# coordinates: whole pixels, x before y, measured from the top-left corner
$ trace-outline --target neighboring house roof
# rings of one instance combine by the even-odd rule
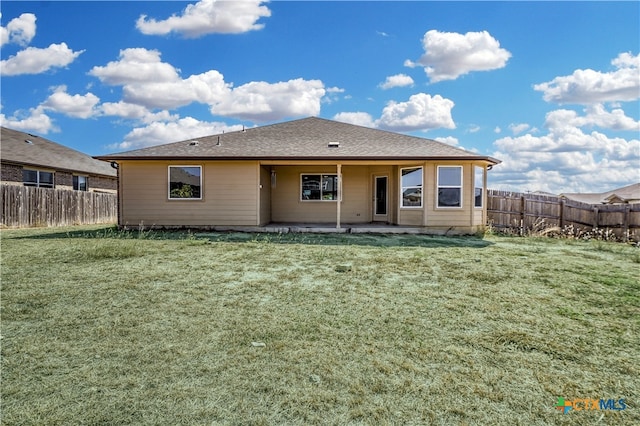
[[[640,183],[637,183],[602,193],[563,193],[559,196],[577,201],[590,204],[602,204],[625,203],[640,203]]]
[[[94,157],[103,160],[135,160],[164,158],[178,160],[200,159],[225,160],[401,160],[451,159],[484,160],[497,165],[499,160],[460,149],[437,141],[313,117],[243,130],[198,138],[131,151]]]
[[[61,170],[113,177],[117,176],[116,170],[107,163],[94,159],[90,156],[39,136],[1,127],[0,142],[0,161],[13,163],[28,166]]]

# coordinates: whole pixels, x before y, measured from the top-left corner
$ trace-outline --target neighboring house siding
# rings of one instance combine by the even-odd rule
[[[73,190],[73,176],[76,175],[88,176],[88,190],[91,191],[116,193],[117,189],[117,180],[115,177],[111,178],[93,175],[81,172],[77,173],[73,173],[68,171],[57,171],[47,167],[42,167],[2,163],[0,167],[1,177],[2,184],[6,184],[23,185],[23,169],[36,170],[45,170],[54,172],[54,184],[56,189],[60,189]]]
[[[17,165],[11,164],[2,163],[0,166],[1,176],[1,180],[3,184],[11,183],[16,184],[22,184],[23,180],[23,176],[22,167]]]
[[[176,162],[160,161],[121,161],[120,166],[120,178],[123,186],[128,189],[121,194],[122,212],[121,225],[136,226],[142,224],[146,226],[190,226],[237,225],[256,226],[258,221],[256,202],[258,195],[258,162],[216,162],[180,161]],[[168,169],[169,165],[184,165],[202,166],[202,200],[168,200]]]
[[[55,172],[54,183],[55,181],[55,187],[59,189],[63,189],[72,190],[73,188],[73,174],[68,172],[57,171],[59,172]]]
[[[99,192],[103,191],[106,192],[116,192],[118,188],[117,179],[108,178],[97,176],[90,175],[88,178],[88,186],[90,191],[94,191]]]

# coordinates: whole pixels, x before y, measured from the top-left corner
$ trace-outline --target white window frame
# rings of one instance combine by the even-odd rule
[[[188,165],[169,165],[167,169],[167,178],[168,176],[167,185],[167,194],[168,200],[173,201],[197,201],[203,199],[203,167],[200,165],[186,164]],[[198,197],[185,198],[171,197],[171,169],[174,168],[196,168],[200,169],[200,196]]]
[[[304,173],[300,173],[299,190],[299,200],[302,202],[337,202],[342,195],[338,189],[340,184],[338,173],[308,172]],[[320,199],[305,199],[303,195],[303,176],[320,176]],[[336,199],[324,199],[323,194],[322,181],[325,176],[335,177],[336,191],[327,191],[332,193],[336,192]]]
[[[474,208],[483,208],[484,204],[485,192],[484,184],[485,168],[478,166],[474,166]],[[481,193],[480,194],[480,205],[476,204],[476,189],[480,189]],[[477,181],[479,176],[480,183]]]
[[[51,188],[51,189],[55,188],[55,172],[46,170],[33,169],[29,168],[23,168],[23,185],[31,187]],[[36,182],[25,182],[24,177],[24,171],[35,172],[36,174]],[[40,176],[41,173],[50,173],[52,176],[52,184],[42,184]]]
[[[88,176],[84,175],[73,175],[72,180],[72,185],[74,190],[86,192],[89,190],[88,181]],[[84,178],[84,185],[85,189],[80,189],[80,178]],[[74,182],[77,178],[77,186],[75,182]]]
[[[400,198],[399,202],[402,209],[419,209],[423,208],[424,204],[424,166],[412,166],[410,167],[406,167],[400,168],[399,174],[400,188]],[[416,170],[421,168],[422,172],[422,180],[420,186],[414,185],[403,186],[403,170],[408,170],[410,169]],[[404,206],[404,190],[412,188],[420,188],[420,204],[417,206]]]
[[[462,209],[464,204],[463,199],[463,189],[464,175],[463,166],[457,165],[438,165],[436,173],[437,182],[436,193],[436,208],[443,209]],[[460,206],[444,206],[440,205],[440,201],[439,196],[440,188],[456,189],[460,189]],[[460,185],[440,185],[440,170],[443,168],[458,168],[460,171]]]

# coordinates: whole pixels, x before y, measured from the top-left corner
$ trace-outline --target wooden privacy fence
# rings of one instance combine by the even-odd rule
[[[30,227],[61,226],[87,224],[116,223],[117,219],[117,195],[113,194],[55,189],[19,186],[15,185],[0,185],[0,202],[2,206],[2,227]]]
[[[593,231],[597,229],[610,230],[616,237],[625,241],[629,238],[636,240],[640,238],[640,204],[588,204],[555,196],[494,190],[488,190],[487,208],[488,220],[491,225],[499,229],[514,229],[523,234],[529,231],[542,231],[546,229],[556,228],[562,230],[572,226],[577,231]]]

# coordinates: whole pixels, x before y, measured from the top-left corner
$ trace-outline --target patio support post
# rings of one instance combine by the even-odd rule
[[[341,164],[337,164],[337,177],[338,181],[337,190],[337,209],[336,207],[337,212],[336,229],[341,229],[341,211],[342,189],[342,181]]]

